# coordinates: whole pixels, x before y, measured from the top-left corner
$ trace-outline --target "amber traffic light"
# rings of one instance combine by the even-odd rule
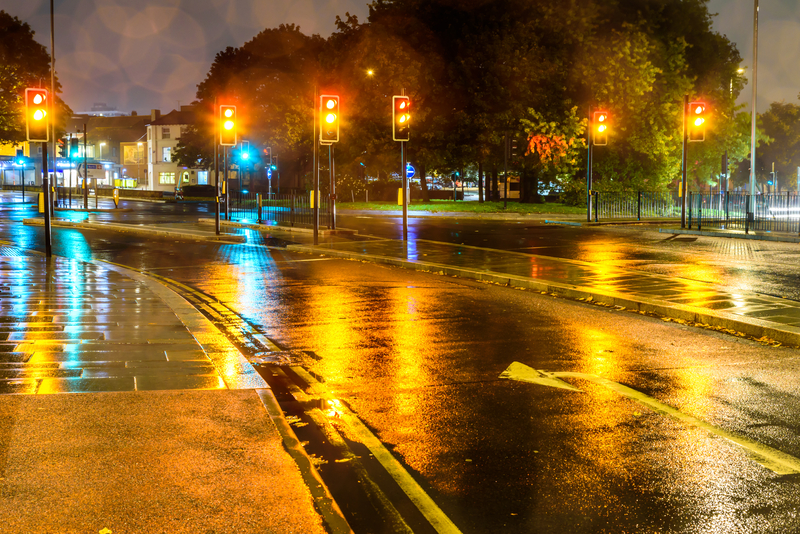
[[[236,106],[230,105],[221,105],[219,108],[219,121],[220,145],[227,146],[235,146],[237,143],[237,127]]]
[[[33,142],[49,142],[49,119],[47,110],[48,106],[48,91],[44,89],[27,88],[25,92],[26,114],[26,124],[27,140]]]
[[[593,125],[594,133],[594,145],[603,146],[607,145],[608,141],[609,125],[609,114],[605,111],[595,111]]]
[[[706,104],[703,102],[691,102],[689,105],[688,130],[688,142],[699,142],[704,141],[705,136],[706,118]]]
[[[393,140],[398,141],[408,141],[410,137],[410,98],[406,96],[393,96]]]
[[[331,144],[339,141],[340,110],[339,109],[339,96],[335,95],[321,95],[320,100],[320,142],[323,144]]]

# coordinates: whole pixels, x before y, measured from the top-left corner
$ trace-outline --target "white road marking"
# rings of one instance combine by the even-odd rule
[[[742,436],[724,430],[680,411],[640,392],[618,383],[592,374],[575,372],[549,372],[536,370],[519,362],[514,362],[499,376],[501,378],[520,381],[581,392],[581,390],[559,379],[558,377],[570,377],[583,379],[605,387],[637,402],[659,413],[670,416],[690,425],[700,428],[725,439],[742,448],[751,459],[778,474],[791,474],[800,473],[800,459]]]

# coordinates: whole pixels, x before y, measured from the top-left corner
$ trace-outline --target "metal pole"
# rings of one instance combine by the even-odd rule
[[[231,220],[230,213],[230,196],[228,177],[228,146],[225,146],[223,150],[223,188],[225,195],[225,216],[226,220]]]
[[[334,231],[336,228],[336,193],[335,170],[335,151],[332,144],[330,147],[330,168],[331,180],[330,184],[331,196],[331,204],[330,208],[331,212],[331,227]]]
[[[72,208],[72,195],[73,179],[72,161],[71,144],[71,140],[72,134],[70,133],[67,140],[68,167],[69,171],[69,184],[67,184],[68,193],[69,197],[69,207]]]
[[[218,130],[219,126],[219,122],[217,119],[212,140],[214,151],[213,150],[214,157],[215,195],[216,199],[215,212],[215,229],[216,235],[220,235],[220,192],[219,169],[218,138],[219,134]],[[216,97],[215,96],[214,105],[214,113],[217,113],[218,106]]]
[[[406,170],[405,141],[401,141],[401,160],[402,178],[403,224],[403,240],[408,242],[408,196],[407,192],[408,184],[408,180]]]
[[[757,56],[758,34],[758,17],[759,5],[758,0],[754,0],[754,18],[753,51],[753,68],[752,91],[751,122],[751,158],[750,181],[750,195],[755,196],[755,177],[756,155],[756,127],[757,111],[756,107],[757,85]],[[750,208],[747,213],[747,217],[753,218],[752,204],[749,204]]]
[[[51,225],[50,214],[49,191],[49,182],[47,164],[47,143],[42,141],[42,158],[43,168],[42,185],[44,208],[44,213],[45,223],[44,227],[45,239],[45,253],[47,258],[50,258],[52,253],[51,248]]]
[[[682,229],[686,227],[686,199],[688,194],[686,190],[687,184],[687,175],[686,171],[687,163],[687,121],[688,95],[685,94],[683,104],[683,120],[682,149],[681,172],[681,227]]]
[[[506,132],[504,136],[504,149],[505,147],[504,154],[504,211],[507,207],[508,185],[507,167],[508,159],[508,153],[510,149],[509,144],[510,144],[510,140],[508,136],[508,132]]]
[[[51,96],[49,104],[49,108],[50,118],[49,122],[52,133],[51,141],[52,147],[53,178],[54,186],[57,185],[56,178],[57,166],[56,162],[57,156],[56,140],[55,131],[56,125],[55,121],[56,117],[55,110],[56,109],[55,102],[56,98],[55,85],[55,69],[54,46],[54,0],[50,0],[50,19],[51,41],[51,55],[50,68],[51,86],[50,90]]]
[[[318,153],[317,124],[317,89],[315,85],[314,93],[313,114],[313,132],[312,136],[313,154],[313,183],[314,191],[312,204],[313,228],[313,243],[315,247],[319,244],[319,211],[318,207],[319,187],[318,161],[317,157]]]
[[[591,213],[592,209],[591,205],[592,195],[592,122],[592,108],[590,104],[588,113],[587,144],[587,174],[586,187],[587,209],[587,222],[591,222]]]
[[[83,132],[84,156],[83,196],[84,205],[84,209],[88,209],[88,189],[87,185],[88,167],[87,144],[87,134],[86,123],[84,123]]]

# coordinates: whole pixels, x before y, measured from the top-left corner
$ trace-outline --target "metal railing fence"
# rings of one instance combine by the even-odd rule
[[[733,192],[714,193],[714,194],[690,192],[687,201],[687,224],[690,229],[695,226],[699,229],[707,228],[744,230],[745,232],[754,231],[800,233],[800,196],[795,192],[751,196],[745,193]]]
[[[230,199],[230,219],[240,221],[266,222],[270,221],[280,225],[295,226],[313,226],[313,208],[309,194],[294,194],[296,193],[269,196],[258,193],[246,193],[232,192]],[[330,227],[330,199],[322,195],[319,201],[319,219],[320,227]]]
[[[680,217],[680,199],[670,192],[628,191],[612,192],[593,191],[593,198],[595,221],[602,219],[632,219],[641,220],[645,218],[661,218]]]

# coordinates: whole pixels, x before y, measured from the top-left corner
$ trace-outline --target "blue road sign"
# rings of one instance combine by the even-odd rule
[[[407,178],[411,179],[410,178],[414,177],[415,173],[415,168],[409,163],[407,163],[406,168],[406,172]]]

